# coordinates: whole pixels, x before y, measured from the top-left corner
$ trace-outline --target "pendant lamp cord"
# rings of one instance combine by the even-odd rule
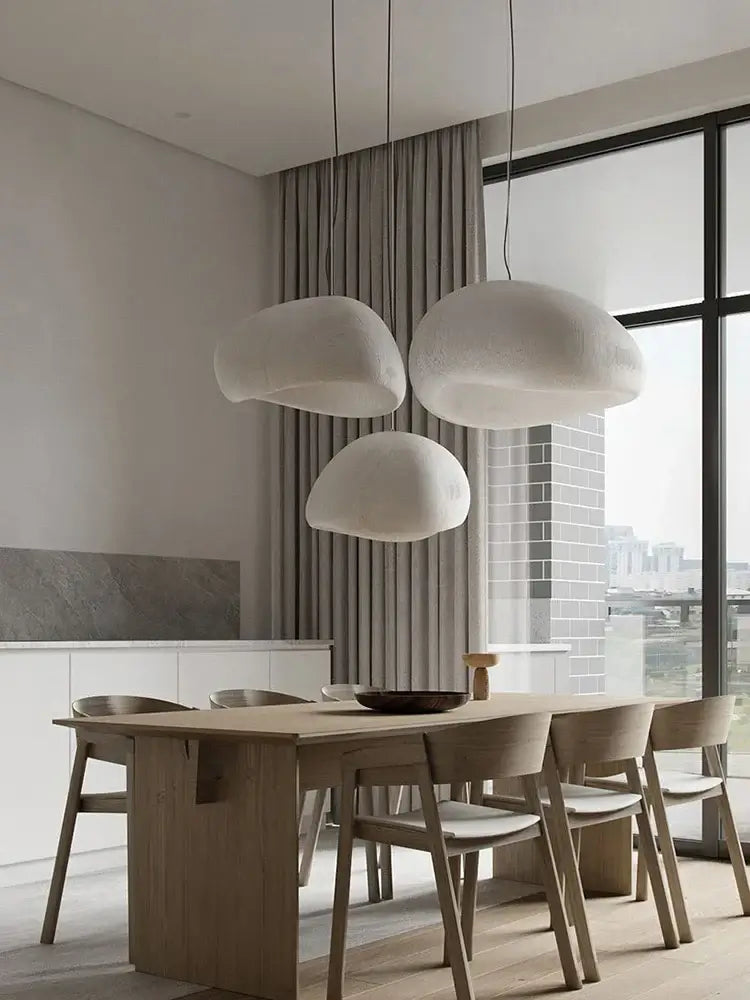
[[[396,301],[395,288],[395,176],[394,145],[392,135],[392,87],[393,65],[393,7],[392,0],[388,0],[387,19],[387,98],[386,121],[387,171],[387,233],[389,249],[389,324],[395,340],[395,305]],[[395,410],[390,415],[390,431],[395,430]]]
[[[329,235],[325,266],[329,296],[334,294],[334,238],[335,222],[337,211],[336,166],[339,155],[339,137],[337,83],[335,0],[331,0],[330,13],[331,45],[331,70],[334,154],[329,161]]]
[[[514,138],[515,100],[515,40],[514,29],[513,0],[508,0],[509,76],[508,140],[506,202],[503,242],[503,260],[508,280],[512,279],[510,260],[509,238],[510,234],[511,184],[511,174]]]
[[[389,325],[395,341],[395,195],[394,148],[392,134],[392,93],[393,17],[392,0],[388,0],[387,11],[387,82],[386,137],[387,173],[386,182],[388,258],[388,283]],[[398,616],[395,604],[396,596],[395,580],[396,572],[396,545],[388,544],[385,548],[387,578],[392,577],[395,586],[389,595],[386,581],[384,612],[384,667],[387,680],[390,658],[389,634],[393,632],[393,677],[395,682],[398,668]],[[389,414],[389,429],[392,433],[395,429],[395,410]],[[391,596],[393,603],[388,600]]]

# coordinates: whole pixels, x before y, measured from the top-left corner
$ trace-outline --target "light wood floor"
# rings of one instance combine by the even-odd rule
[[[696,941],[669,953],[659,946],[660,936],[653,904],[620,899],[597,899],[589,902],[592,927],[599,953],[603,982],[585,986],[580,996],[598,1000],[655,1000],[668,997],[677,1000],[750,1000],[750,918],[741,918],[729,865],[716,862],[681,860],[681,864]],[[477,1000],[496,998],[532,998],[565,993],[543,902],[534,898],[483,910],[478,916],[473,973]],[[450,1000],[454,996],[449,971],[438,966],[441,949],[441,932],[436,926],[351,950],[348,963],[347,994],[365,1000]],[[301,967],[302,1000],[325,1000],[326,961],[319,958]],[[237,1000],[236,995],[212,990],[191,994],[193,1000]]]

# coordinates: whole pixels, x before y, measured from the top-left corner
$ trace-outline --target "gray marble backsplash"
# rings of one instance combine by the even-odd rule
[[[182,639],[188,640],[239,639],[240,563],[235,561],[7,548],[0,548],[0,641],[157,640]]]

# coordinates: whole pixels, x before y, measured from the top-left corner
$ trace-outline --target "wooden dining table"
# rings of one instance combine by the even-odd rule
[[[539,711],[555,713],[617,706],[644,699],[507,693],[476,701],[445,715],[380,715],[352,703],[329,703],[56,720],[56,724],[75,728],[79,740],[124,742],[127,762],[128,830],[128,892],[130,960],[140,972],[271,1000],[294,1000],[298,995],[298,804],[300,791],[339,785],[342,754],[387,740],[398,740],[403,733]],[[589,889],[616,892],[630,891],[632,839],[629,820],[608,825],[582,848],[582,867]],[[498,857],[494,873],[519,878],[533,878],[528,857],[512,857],[506,870]]]

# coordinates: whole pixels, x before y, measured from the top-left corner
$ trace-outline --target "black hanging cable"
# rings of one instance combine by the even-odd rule
[[[395,341],[395,217],[394,152],[392,134],[392,75],[393,19],[392,0],[388,0],[387,11],[387,88],[386,133],[387,176],[386,181],[388,258],[388,281],[389,325]],[[395,545],[389,543],[386,547],[386,563],[388,578],[393,579],[394,583],[390,596],[393,603],[389,603],[388,584],[386,580],[386,588],[384,614],[385,651],[385,672],[387,678],[391,647],[388,643],[389,626],[392,622],[393,640],[393,676],[397,672],[398,654],[399,624],[396,603],[396,589],[395,585],[396,563]],[[389,415],[389,431],[395,431],[395,410]]]
[[[331,43],[331,70],[334,153],[329,162],[329,226],[328,243],[325,266],[329,295],[334,295],[334,233],[337,210],[337,195],[335,175],[339,152],[338,106],[337,93],[336,30],[335,4],[336,0],[331,0],[330,15]]]
[[[508,279],[512,279],[509,257],[509,234],[511,195],[511,173],[513,153],[515,106],[515,45],[513,7],[513,0],[508,0],[509,52],[510,75],[509,84],[508,141],[506,203],[503,242],[503,260]]]
[[[331,0],[331,50],[332,72],[332,96],[333,118],[334,157],[338,159],[339,153],[338,107],[337,98],[337,74],[336,51],[336,35],[335,0]]]
[[[387,98],[386,121],[387,171],[387,234],[389,250],[389,324],[395,340],[395,195],[394,147],[392,135],[392,98],[393,54],[393,7],[392,0],[388,0],[387,17]],[[395,411],[390,414],[390,429],[395,430]]]

